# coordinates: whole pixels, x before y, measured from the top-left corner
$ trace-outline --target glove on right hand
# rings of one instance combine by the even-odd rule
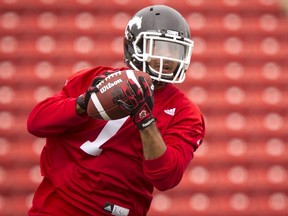
[[[87,110],[88,103],[90,99],[92,93],[99,91],[99,89],[97,87],[98,84],[113,72],[104,72],[103,74],[98,76],[94,78],[90,86],[86,91],[86,92],[82,94],[77,98],[76,102],[80,108],[84,110],[84,111],[88,111]]]

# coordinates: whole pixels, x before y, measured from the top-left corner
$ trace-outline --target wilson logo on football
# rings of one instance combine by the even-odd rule
[[[118,79],[118,80],[113,81],[115,82],[109,83],[99,89],[100,92],[103,93],[107,91],[109,89],[115,86],[115,85],[119,85],[118,84],[123,82],[122,79]]]

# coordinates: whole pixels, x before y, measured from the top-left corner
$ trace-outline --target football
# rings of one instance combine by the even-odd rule
[[[118,100],[121,100],[126,103],[130,104],[122,89],[127,83],[128,79],[131,79],[141,88],[137,78],[141,76],[144,77],[148,84],[151,90],[153,88],[153,84],[149,74],[140,71],[130,70],[125,70],[121,71],[117,71],[109,75],[96,86],[100,90],[92,94],[88,103],[87,112],[88,116],[99,119],[108,120],[114,120],[118,119],[123,118],[129,115],[128,113],[121,109],[117,103]]]

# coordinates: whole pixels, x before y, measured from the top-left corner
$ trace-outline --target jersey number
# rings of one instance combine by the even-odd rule
[[[81,149],[88,154],[94,156],[99,156],[102,151],[102,149],[100,147],[107,141],[114,136],[124,123],[128,117],[127,117],[116,120],[112,120],[108,121],[106,125],[105,125],[100,133],[97,138],[93,141],[87,141],[80,146]]]

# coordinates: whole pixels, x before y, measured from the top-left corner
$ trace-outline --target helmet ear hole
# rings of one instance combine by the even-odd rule
[[[125,36],[128,41],[133,41],[134,39],[134,37],[129,31],[128,34]]]

